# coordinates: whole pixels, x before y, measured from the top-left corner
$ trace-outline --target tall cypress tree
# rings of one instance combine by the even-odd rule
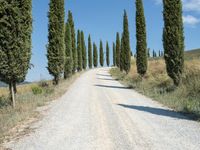
[[[120,71],[123,71],[124,69],[124,48],[123,44],[124,46],[123,39],[123,33],[121,37],[121,41],[120,54],[120,64],[119,68],[120,66]]]
[[[148,59],[149,58],[151,57],[150,52],[151,51],[149,47],[147,50]]]
[[[88,41],[88,63],[90,70],[92,67],[92,46],[91,37],[89,34]]]
[[[78,59],[78,65],[77,69],[78,71],[82,71],[82,65],[83,67],[82,62],[83,64],[82,59],[82,47],[81,38],[81,34],[80,30],[78,30],[77,37],[77,45]]]
[[[9,86],[11,101],[14,108],[15,106],[15,99],[14,88],[16,84],[16,83],[23,82],[27,73],[28,69],[30,65],[31,51],[31,43],[32,21],[32,16],[31,12],[32,6],[32,1],[30,0],[24,0],[26,1],[18,0],[19,1],[13,0],[9,0],[5,1],[0,1],[0,57],[0,80],[10,85]]]
[[[123,69],[128,75],[129,70],[130,72],[131,62],[131,57],[130,42],[129,32],[128,21],[128,17],[126,11],[124,11],[124,17],[123,26],[123,30],[122,45],[123,45],[122,48],[122,52],[121,50],[122,56],[122,63]]]
[[[121,47],[120,36],[118,32],[117,31],[116,40],[116,63],[117,67],[120,67],[120,51]]]
[[[60,76],[63,72],[64,68],[64,48],[65,50],[64,37],[64,0],[51,0],[50,3],[50,8],[48,18],[49,16],[49,25],[48,32],[49,30],[48,41],[49,41],[47,49],[48,66],[48,70],[50,74],[54,77],[54,82],[53,82],[56,86],[59,82]]]
[[[173,79],[175,85],[178,86],[180,85],[183,71],[184,67],[184,33],[183,29],[182,10],[182,1],[180,0],[173,1],[171,0],[163,0],[164,9],[163,13],[164,19],[163,40],[163,44],[165,51],[165,59],[167,71],[168,75]]]
[[[23,47],[20,48],[22,53],[21,55],[22,59],[21,59],[23,63],[21,65],[21,70],[20,68],[21,73],[20,74],[14,83],[14,92],[16,93],[17,91],[16,84],[24,81],[29,68],[30,68],[31,50],[31,42],[32,24],[32,0],[18,0],[19,4],[19,6],[21,14],[21,25],[22,29],[21,29],[24,35],[24,36],[19,37],[21,41],[25,41],[23,43]]]
[[[100,51],[99,49],[100,57],[100,64],[102,68],[104,65],[104,56],[103,47],[103,43],[101,39],[100,44]]]
[[[70,11],[68,11],[68,18],[67,22],[69,23],[71,30],[71,36],[72,36],[71,38],[72,42],[72,46],[73,60],[73,73],[75,73],[77,69],[78,61],[78,56],[76,46],[76,35],[74,22],[72,12]]]
[[[114,41],[113,44],[113,66],[116,66],[116,47]]]
[[[93,64],[95,68],[98,66],[98,56],[97,47],[95,43],[93,43]]]
[[[137,66],[137,72],[142,76],[144,76],[146,74],[147,68],[147,50],[146,33],[146,26],[144,12],[143,4],[142,0],[136,0],[136,36],[137,42],[136,46],[137,56],[136,62]]]
[[[110,54],[109,45],[107,41],[106,44],[106,60],[107,66],[110,66]]]
[[[85,32],[81,31],[81,39],[82,53],[82,61],[83,69],[86,69],[87,65],[87,56],[86,47],[84,33]]]
[[[72,50],[72,46],[71,33],[71,29],[69,23],[66,23],[65,38],[65,61],[64,78],[66,79],[70,77],[72,73],[73,65],[73,61]]]

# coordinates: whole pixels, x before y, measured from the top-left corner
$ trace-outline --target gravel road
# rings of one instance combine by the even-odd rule
[[[93,69],[85,73],[71,86],[66,94],[52,105],[51,104],[48,111],[44,114],[44,118],[40,121],[32,125],[32,128],[36,128],[34,132],[17,140],[6,144],[6,147],[15,150],[187,150],[200,150],[200,123],[192,121],[185,117],[143,96],[132,90],[125,87],[118,82],[112,79],[108,72],[109,68]]]

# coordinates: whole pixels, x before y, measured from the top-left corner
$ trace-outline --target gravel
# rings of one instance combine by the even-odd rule
[[[169,150],[198,150],[200,147],[200,123],[193,121],[182,115],[177,113],[146,97],[132,90],[125,87],[118,82],[112,79],[108,72],[109,68],[92,69],[85,73],[69,88],[68,92],[50,106],[50,109],[44,114],[44,118],[30,127],[36,130],[30,134],[25,136],[18,140],[7,143],[4,147],[16,150],[99,150]]]

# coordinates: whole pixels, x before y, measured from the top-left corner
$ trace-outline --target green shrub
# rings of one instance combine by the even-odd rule
[[[41,81],[40,80],[39,85],[41,88],[45,88],[49,87],[49,83],[46,81]]]
[[[48,95],[54,93],[54,88],[53,87],[49,88],[51,87],[47,88],[46,88],[44,92],[46,92],[44,93]]]
[[[34,95],[39,95],[43,93],[43,89],[39,86],[34,86],[31,88]]]
[[[0,96],[0,108],[2,108],[10,105],[10,102],[7,97],[3,96]]]

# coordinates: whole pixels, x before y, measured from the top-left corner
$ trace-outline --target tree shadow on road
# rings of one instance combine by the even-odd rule
[[[120,106],[127,108],[136,110],[150,113],[156,115],[169,117],[178,119],[193,120],[193,119],[183,115],[182,113],[176,112],[172,110],[169,110],[160,108],[156,108],[144,106],[136,106],[132,105],[118,104]]]
[[[111,75],[107,74],[97,74],[95,75],[107,77],[111,77]]]
[[[117,81],[115,79],[107,78],[97,78],[98,80],[102,80],[113,81]]]
[[[97,87],[107,88],[120,89],[132,89],[129,87],[119,86],[115,86],[103,85],[95,84],[97,85],[93,85]]]

